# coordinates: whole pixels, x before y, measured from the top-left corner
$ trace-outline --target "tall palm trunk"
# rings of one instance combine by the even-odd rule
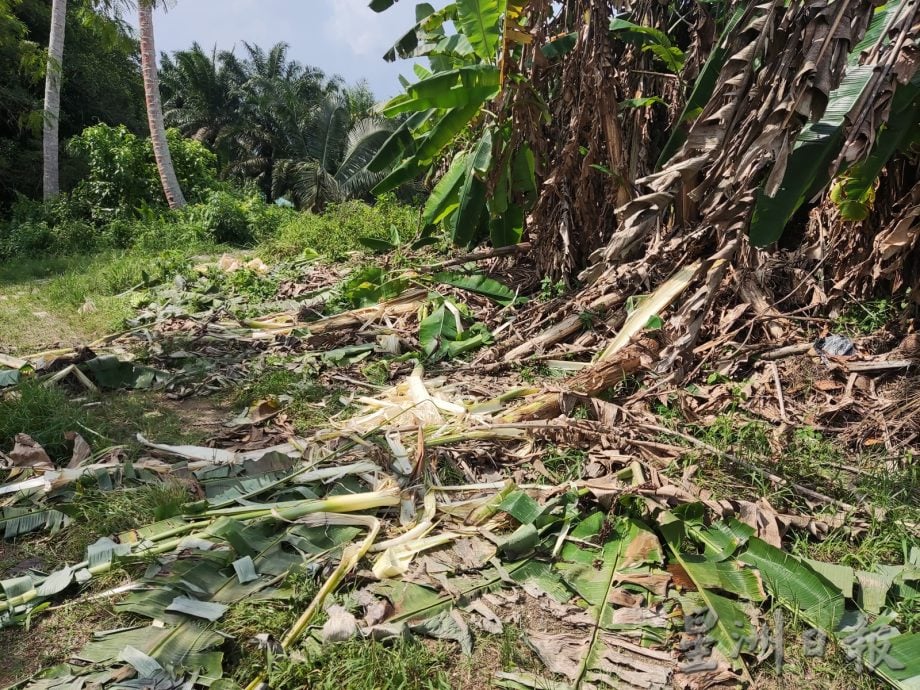
[[[161,181],[169,206],[174,209],[184,207],[186,202],[176,176],[167,142],[159,88],[153,27],[152,4],[149,0],[140,0],[138,4],[140,37],[141,60],[149,127],[156,162]]]
[[[52,5],[47,67],[46,72],[43,121],[43,197],[47,200],[57,197],[60,191],[59,174],[59,138],[60,96],[62,76],[62,64],[65,36],[67,0],[53,0]]]

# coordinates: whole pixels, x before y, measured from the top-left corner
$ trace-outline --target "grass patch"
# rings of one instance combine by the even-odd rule
[[[24,679],[41,669],[51,667],[70,657],[89,642],[95,630],[111,629],[125,625],[125,618],[113,612],[107,602],[87,602],[72,604],[43,615],[30,627],[25,629],[17,627],[0,629],[0,678],[0,686],[6,687]]]
[[[709,426],[685,426],[683,430],[708,444],[795,483],[811,487],[841,501],[866,508],[865,513],[849,517],[849,524],[833,529],[819,541],[808,533],[793,531],[787,534],[790,551],[796,555],[870,571],[883,564],[905,563],[912,547],[920,546],[920,541],[904,525],[920,525],[920,468],[910,454],[893,458],[881,452],[854,453],[817,430],[807,427],[797,428],[781,439],[774,439],[772,427],[762,422],[749,419],[738,411],[718,416]],[[777,486],[758,474],[737,466],[723,458],[689,446],[688,452],[666,472],[677,479],[688,465],[700,466],[693,480],[718,498],[755,500],[764,496],[776,510],[814,515],[820,520],[820,509],[802,499],[793,488]],[[681,439],[667,436],[665,441],[685,445]],[[903,616],[918,618],[920,613],[904,610]],[[831,516],[838,512],[833,505],[826,509]],[[673,419],[668,419],[669,426],[681,426]],[[778,443],[783,447],[778,453],[773,447]]]
[[[587,453],[577,448],[551,446],[541,458],[544,466],[556,479],[556,484],[582,479],[587,460]]]
[[[14,391],[0,398],[0,450],[8,451],[12,449],[15,435],[21,433],[27,434],[37,441],[54,460],[62,461],[70,456],[69,444],[64,437],[65,432],[74,431],[84,434],[87,427],[93,424],[100,425],[87,408],[69,398],[60,387],[46,387],[34,381],[25,381]]]
[[[806,650],[816,654],[818,650],[814,640],[806,643],[804,636],[809,627],[784,610],[783,663],[778,667],[773,656],[752,669],[753,687],[763,690],[784,690],[788,688],[806,687],[823,690],[881,690],[889,686],[876,677],[869,669],[864,667],[861,673],[856,670],[855,662],[847,660],[842,650],[828,637],[823,655],[807,656]],[[773,634],[771,614],[771,639]]]
[[[302,651],[303,659],[275,657],[268,669],[268,682],[270,687],[280,690],[309,687],[318,690],[377,690],[381,688],[397,688],[407,690],[448,690],[452,688],[448,675],[449,653],[446,645],[425,643],[412,639],[387,643],[359,640],[329,644]]]
[[[266,239],[259,248],[260,252],[274,257],[289,258],[299,256],[307,249],[332,259],[342,259],[350,252],[367,250],[358,240],[361,236],[382,239],[390,239],[390,226],[395,226],[401,238],[411,238],[416,234],[418,223],[418,210],[410,206],[399,204],[393,197],[381,197],[373,206],[360,201],[349,201],[328,205],[322,214],[314,214],[307,212],[292,215],[280,227],[275,235]]]
[[[920,546],[920,540],[903,526],[920,524],[920,467],[909,457],[902,458],[897,469],[887,469],[881,456],[871,455],[855,460],[866,469],[855,478],[855,484],[848,497],[851,503],[867,506],[877,511],[864,521],[853,520],[851,524],[832,531],[822,541],[814,541],[806,535],[795,535],[791,547],[793,553],[818,560],[846,565],[863,570],[871,571],[881,564],[900,564],[906,562],[911,548]]]
[[[69,346],[87,342],[120,329],[125,319],[133,314],[130,296],[121,294],[136,286],[154,283],[168,278],[186,268],[193,253],[214,247],[191,246],[178,250],[150,252],[139,251],[119,252],[111,251],[93,255],[76,255],[35,260],[19,260],[0,265],[0,344],[16,353],[29,353],[59,345]]]
[[[65,464],[71,454],[71,446],[63,435],[71,430],[79,433],[95,448],[113,445],[127,445],[130,451],[140,449],[135,436],[139,432],[148,437],[153,436],[178,443],[192,443],[200,441],[203,433],[190,429],[186,421],[174,410],[164,405],[162,399],[156,393],[136,392],[114,392],[75,400],[68,396],[66,390],[58,386],[46,387],[35,381],[27,380],[18,387],[0,398],[0,450],[7,451],[12,449],[16,434],[25,433],[42,445],[53,460]]]
[[[262,399],[287,395],[293,399],[286,406],[285,412],[294,425],[296,431],[303,433],[324,425],[330,417],[343,411],[346,407],[340,400],[341,390],[327,388],[321,385],[309,374],[293,371],[281,365],[266,365],[264,368],[252,371],[248,380],[237,388],[231,395],[231,403],[235,408],[248,406]]]
[[[221,622],[220,630],[233,636],[228,656],[234,681],[243,687],[259,674],[266,674],[268,685],[276,690],[289,690],[306,687],[322,690],[375,690],[379,688],[392,688],[438,690],[451,688],[447,674],[450,650],[446,645],[425,643],[414,640],[401,640],[391,643],[359,640],[321,645],[308,636],[290,655],[273,655],[258,647],[252,640],[256,635],[267,633],[275,640],[279,640],[314,597],[321,583],[304,570],[295,570],[285,579],[284,588],[290,590],[292,598],[282,601],[241,602],[233,606]],[[323,617],[321,613],[313,626],[323,625]]]
[[[77,485],[77,492],[73,499],[65,508],[74,521],[61,533],[53,537],[56,547],[45,556],[55,561],[55,567],[71,562],[78,562],[83,559],[87,546],[102,537],[116,534],[177,515],[181,512],[181,507],[191,499],[188,487],[176,480],[133,487],[126,487],[108,491]]]
[[[834,323],[833,331],[845,333],[853,337],[871,334],[886,327],[894,318],[898,310],[896,303],[890,297],[862,302],[853,302]]]

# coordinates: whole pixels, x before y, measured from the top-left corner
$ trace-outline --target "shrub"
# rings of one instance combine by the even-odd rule
[[[77,186],[73,193],[74,197],[86,203],[94,220],[107,220],[120,214],[130,214],[144,202],[152,202],[159,186],[159,181],[149,143],[133,134],[123,125],[115,127],[101,124],[87,128],[67,143],[68,152],[84,161],[87,167],[87,175]]]
[[[199,225],[202,229],[213,241],[237,245],[250,245],[253,241],[268,239],[275,235],[281,225],[297,215],[295,211],[265,203],[257,191],[250,190],[245,192],[222,190],[210,192],[201,203],[189,206],[185,213],[185,217],[188,222]]]
[[[46,220],[28,220],[21,222],[11,221],[0,225],[0,261],[15,257],[29,257],[38,255],[80,253],[95,249],[97,245],[95,230],[91,225],[83,221],[69,219],[53,225]]]
[[[398,203],[392,196],[385,196],[373,205],[354,200],[328,205],[322,215],[308,212],[293,214],[279,228],[276,236],[268,242],[270,250],[282,256],[296,256],[308,248],[332,258],[342,258],[346,253],[364,249],[357,238],[370,237],[389,239],[389,228],[395,225],[401,237],[408,238],[414,236],[417,226],[417,209]]]
[[[196,247],[201,247],[202,251],[209,249],[213,243],[213,239],[204,226],[199,222],[178,216],[173,213],[155,221],[135,221],[132,247],[141,253],[160,252],[175,249],[192,250]]]
[[[87,168],[86,177],[77,186],[72,195],[76,203],[85,205],[94,221],[107,221],[120,216],[131,216],[144,206],[163,207],[165,202],[150,140],[133,135],[123,124],[116,127],[100,124],[88,128],[69,141],[67,148],[70,153],[82,159]],[[187,198],[193,201],[201,197],[216,186],[216,156],[199,142],[182,137],[177,131],[169,130],[167,136],[177,176]]]
[[[184,137],[177,129],[168,129],[167,138],[177,177],[186,199],[191,204],[203,199],[213,190],[219,187],[217,176],[217,156],[199,141]],[[157,201],[166,204],[157,174]],[[144,140],[148,145],[152,159],[152,146],[149,146],[149,140]]]
[[[187,218],[191,221],[199,224],[216,242],[241,245],[249,243],[252,239],[248,216],[242,202],[237,196],[225,191],[212,192],[203,203],[190,207],[187,213]]]

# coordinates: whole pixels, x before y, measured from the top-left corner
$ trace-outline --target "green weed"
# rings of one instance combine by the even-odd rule
[[[551,278],[547,276],[541,280],[539,292],[536,299],[545,303],[566,293],[566,285],[564,281],[553,282]]]
[[[231,400],[234,407],[247,406],[261,399],[283,395],[292,396],[286,408],[286,413],[300,433],[323,425],[329,417],[342,411],[344,407],[340,401],[339,391],[325,388],[317,383],[310,375],[296,372],[279,365],[267,365],[266,367],[252,371],[248,380],[238,387],[231,395]]]
[[[149,252],[134,250],[127,252],[111,251],[89,256],[75,255],[44,260],[21,260],[0,266],[0,343],[17,351],[34,352],[61,343],[77,345],[121,329],[125,320],[133,314],[131,299],[126,293],[133,288],[167,280],[188,269],[192,252],[214,247],[207,245],[190,245],[179,251]]]
[[[893,318],[897,310],[895,302],[890,297],[862,302],[853,302],[834,323],[834,330],[854,335],[870,334],[886,326]]]
[[[57,545],[53,555],[47,555],[62,565],[67,562],[78,562],[83,559],[87,546],[104,536],[111,536],[137,527],[180,514],[183,505],[191,499],[188,486],[177,481],[159,482],[135,487],[127,487],[106,491],[90,487],[88,483],[78,483],[76,496],[64,509],[74,520],[55,540]]]
[[[70,456],[70,445],[64,438],[65,432],[72,431],[84,433],[87,427],[91,428],[97,421],[87,408],[69,399],[62,389],[55,387],[46,387],[33,381],[26,381],[15,391],[0,398],[0,450],[8,451],[12,448],[15,435],[21,433],[28,434],[45,449],[52,458],[61,461]],[[101,433],[107,433],[110,429],[104,428]]]
[[[566,448],[551,446],[541,459],[545,468],[557,478],[557,483],[577,480],[582,478],[587,460],[587,454],[582,450],[575,448]]]
[[[417,209],[400,204],[391,197],[383,197],[373,206],[360,201],[351,201],[328,205],[321,215],[307,212],[292,215],[281,224],[274,236],[265,238],[260,248],[266,254],[283,258],[299,257],[305,250],[311,250],[332,259],[343,259],[351,252],[366,250],[357,238],[366,237],[389,240],[391,226],[395,226],[401,237],[412,237],[417,227]]]
[[[443,644],[431,645],[414,640],[400,640],[391,644],[374,641],[353,641],[323,645],[318,648],[304,650],[304,661],[283,661],[270,667],[269,686],[279,689],[309,687],[318,690],[377,690],[383,688],[410,690],[451,690],[447,674],[448,650]]]
[[[536,383],[540,379],[549,377],[553,374],[545,364],[536,364],[534,365],[523,365],[517,368],[517,372],[523,381],[530,384]]]
[[[154,394],[117,392],[85,398],[79,402],[69,397],[63,388],[55,386],[47,387],[33,380],[27,380],[16,389],[0,398],[0,450],[8,451],[12,448],[16,434],[27,434],[42,446],[53,460],[64,463],[70,457],[71,447],[64,434],[70,431],[80,433],[95,448],[118,444],[137,448],[136,433],[160,436],[176,442],[198,442],[202,434],[190,430],[179,414],[162,405],[162,401]]]
[[[689,426],[686,431],[706,443],[793,482],[812,487],[844,502],[865,507],[862,515],[849,517],[848,523],[833,529],[819,541],[806,532],[790,531],[791,551],[797,555],[871,571],[881,564],[904,563],[911,547],[920,545],[917,539],[904,529],[904,524],[920,524],[920,470],[910,456],[895,459],[875,453],[853,453],[813,428],[796,428],[783,442],[783,451],[776,457],[770,442],[771,429],[767,424],[749,419],[738,413],[722,414],[707,426]],[[685,465],[694,464],[700,466],[694,480],[719,498],[767,498],[776,510],[814,514],[815,507],[806,503],[794,488],[775,484],[758,473],[740,467],[720,457],[693,448],[667,473],[679,477]],[[920,619],[920,614],[902,605],[902,616]],[[665,437],[668,442],[683,444],[679,438]]]
[[[258,648],[252,641],[255,636],[266,633],[276,640],[280,639],[316,595],[320,582],[303,569],[292,571],[284,581],[283,588],[291,593],[290,599],[282,601],[241,602],[233,606],[221,622],[221,630],[234,637],[229,656],[235,682],[246,684],[259,674],[266,674],[270,687],[280,690],[299,688],[374,690],[378,688],[431,689],[449,688],[446,679],[447,650],[439,645],[426,645],[414,640],[402,640],[391,644],[358,640],[321,646],[309,637],[289,656],[274,655]],[[312,623],[317,626],[322,625],[324,619],[322,615]]]
[[[753,687],[764,690],[782,690],[786,688],[801,687],[807,683],[808,687],[824,690],[882,690],[888,686],[882,682],[867,669],[860,673],[856,669],[854,662],[846,659],[840,647],[831,640],[827,641],[823,654],[819,654],[814,642],[806,643],[804,636],[809,627],[802,621],[784,610],[782,653],[782,663],[777,667],[775,654],[752,669]],[[770,631],[772,639],[776,628]],[[806,655],[806,649],[815,656]]]

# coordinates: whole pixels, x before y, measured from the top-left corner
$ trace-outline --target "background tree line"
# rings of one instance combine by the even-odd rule
[[[300,207],[319,210],[329,202],[364,196],[380,177],[365,170],[365,164],[393,129],[390,121],[371,116],[374,97],[364,82],[348,88],[341,78],[291,59],[285,43],[266,49],[245,43],[240,51],[206,51],[197,44],[186,50],[160,56],[159,88],[165,125],[216,154],[211,168],[215,179],[241,186],[254,185],[268,201],[284,196]],[[66,9],[66,27],[61,64],[47,57],[53,5],[42,0],[0,0],[0,208],[7,208],[18,199],[39,199],[42,195],[42,127],[56,120],[61,146],[61,189],[69,193],[96,177],[111,179],[119,156],[136,164],[134,189],[115,193],[122,202],[140,203],[139,191],[149,180],[154,150],[146,142],[148,134],[139,40],[111,3],[75,0],[62,4]],[[60,70],[60,107],[58,117],[43,115],[43,82],[56,68]],[[161,204],[154,187],[141,194],[146,205]],[[189,191],[193,198],[204,188],[197,179]],[[183,152],[180,168],[188,162],[189,151]],[[178,170],[180,179],[190,171]]]

